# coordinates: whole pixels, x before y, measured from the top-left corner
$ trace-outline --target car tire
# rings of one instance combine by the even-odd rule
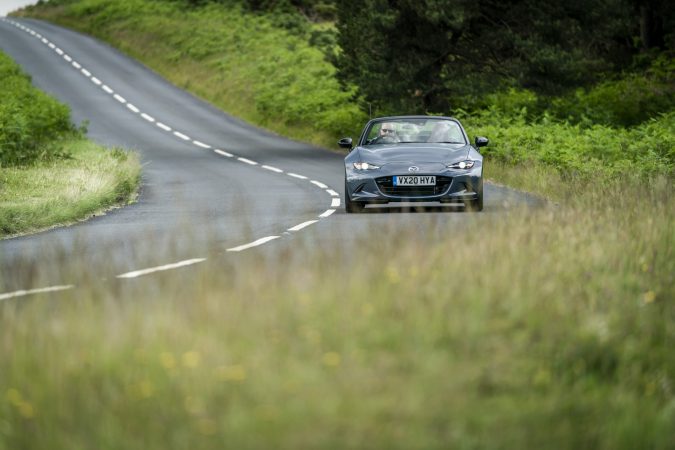
[[[478,199],[468,202],[465,203],[465,210],[469,211],[478,212],[483,211],[483,194],[481,193],[478,198]]]
[[[361,202],[355,202],[350,199],[349,194],[346,183],[345,184],[345,209],[347,213],[360,213],[364,211],[365,207],[365,203]]]

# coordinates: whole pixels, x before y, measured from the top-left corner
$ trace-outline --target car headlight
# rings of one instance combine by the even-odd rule
[[[355,169],[360,170],[371,170],[378,169],[381,167],[367,162],[354,162],[353,165]]]
[[[470,160],[463,160],[465,161],[461,161],[446,165],[447,168],[464,170],[465,169],[470,169],[474,166],[475,162],[476,161]]]

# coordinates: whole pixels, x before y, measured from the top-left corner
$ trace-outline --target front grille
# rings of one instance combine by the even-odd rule
[[[393,186],[393,177],[391,176],[377,178],[376,181],[378,187],[383,194],[392,196],[409,197],[407,198],[440,195],[447,191],[452,181],[452,177],[440,176],[436,176],[436,186]]]

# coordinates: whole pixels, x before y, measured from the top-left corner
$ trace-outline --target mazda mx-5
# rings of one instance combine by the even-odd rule
[[[462,206],[467,210],[481,211],[483,207],[483,158],[477,149],[488,144],[488,138],[476,137],[473,146],[459,121],[449,117],[427,116],[398,116],[373,119],[368,121],[355,147],[350,137],[339,140],[340,147],[352,149],[345,159],[345,204],[347,213],[361,212],[370,204],[384,204],[392,202],[437,202]]]

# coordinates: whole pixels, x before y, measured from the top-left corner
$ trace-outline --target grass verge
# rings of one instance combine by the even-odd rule
[[[70,157],[38,162],[25,166],[3,168],[0,172],[0,236],[5,237],[18,234],[38,231],[52,226],[69,224],[105,210],[114,206],[129,203],[135,198],[140,179],[140,165],[136,154],[117,149],[109,150],[84,139],[77,138],[58,142]]]
[[[469,216],[466,228],[442,215],[410,214],[408,226],[382,224],[377,235],[354,242],[337,234],[317,250],[313,240],[294,239],[292,251],[254,252],[233,256],[214,253],[207,264],[137,280],[104,284],[69,257],[53,269],[53,278],[64,279],[59,273],[80,274],[77,290],[0,305],[0,449],[61,449],[84,448],[166,449],[255,448],[519,448],[670,449],[675,425],[675,360],[671,357],[675,335],[675,244],[673,183],[663,176],[646,184],[628,179],[587,188],[567,184],[569,201],[560,207]],[[36,262],[20,262],[14,273],[30,282]]]

